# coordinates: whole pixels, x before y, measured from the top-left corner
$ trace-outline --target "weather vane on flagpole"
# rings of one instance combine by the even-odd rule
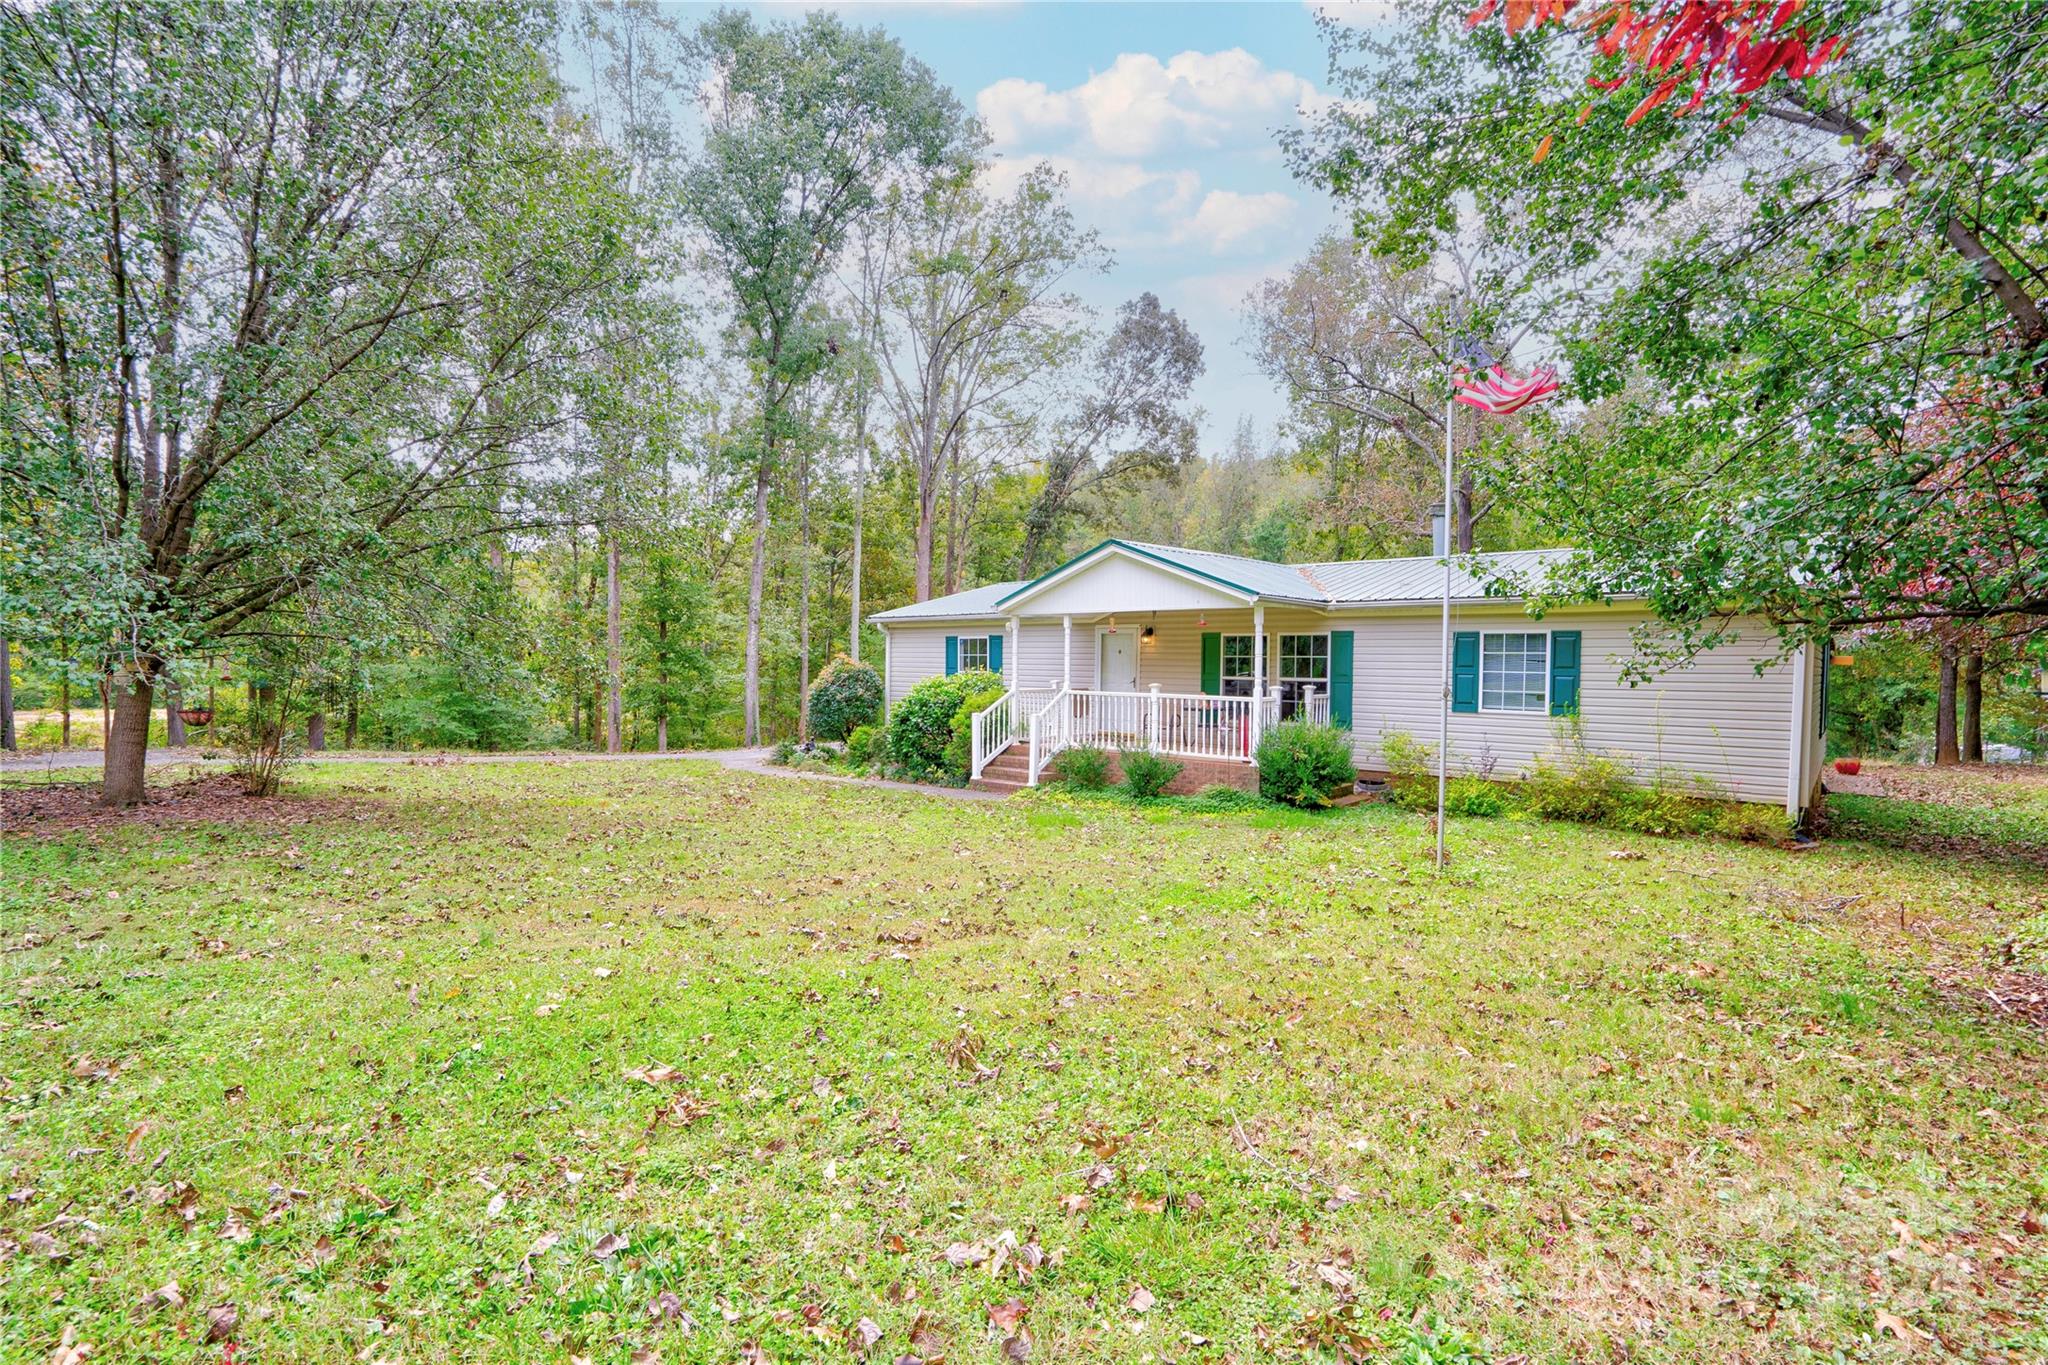
[[[1555,395],[1559,386],[1554,368],[1539,366],[1525,378],[1515,379],[1481,341],[1469,335],[1458,335],[1450,346],[1451,383],[1446,402],[1443,477],[1443,537],[1442,642],[1435,864],[1440,873],[1445,862],[1445,835],[1452,669],[1451,597],[1453,576],[1452,511],[1455,490],[1453,474],[1455,403],[1463,403],[1491,415],[1504,416]]]

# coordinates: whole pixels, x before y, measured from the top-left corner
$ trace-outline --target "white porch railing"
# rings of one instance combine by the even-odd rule
[[[1056,688],[1040,689],[1012,689],[991,705],[976,714],[972,722],[971,778],[978,779],[991,761],[1024,736],[1025,723],[1033,712],[1048,703],[1058,693]]]
[[[1147,691],[1061,690],[1034,710],[1018,709],[1028,747],[1027,781],[1034,786],[1047,765],[1064,749],[1084,744],[1119,751],[1144,749],[1175,756],[1251,763],[1261,731],[1279,723],[1283,704],[1276,688],[1262,697],[1164,693],[1155,686]],[[1328,721],[1328,693],[1319,689],[1307,689],[1295,714]],[[977,716],[977,763],[981,761],[981,721],[989,712]]]

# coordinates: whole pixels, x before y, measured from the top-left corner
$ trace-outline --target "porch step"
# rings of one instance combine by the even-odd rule
[[[974,789],[1008,793],[1027,786],[1029,765],[1028,746],[1022,741],[1011,745],[989,761],[980,777],[970,784]]]

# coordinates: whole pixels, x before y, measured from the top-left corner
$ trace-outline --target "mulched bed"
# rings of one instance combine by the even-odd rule
[[[262,798],[246,796],[234,775],[218,774],[150,787],[144,804],[120,811],[99,806],[99,782],[67,782],[8,788],[0,792],[0,832],[48,838],[75,832],[140,825],[152,827],[207,822],[235,823],[262,822],[292,826],[352,811],[354,803],[334,799],[285,796]]]

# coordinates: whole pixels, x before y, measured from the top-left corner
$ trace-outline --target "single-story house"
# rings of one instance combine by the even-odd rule
[[[990,787],[1036,784],[1061,748],[1090,742],[1112,751],[1148,747],[1185,761],[1179,790],[1217,782],[1252,785],[1257,738],[1264,728],[1297,714],[1349,727],[1359,771],[1384,773],[1383,738],[1396,731],[1435,744],[1442,688],[1441,557],[1294,564],[1113,539],[1028,582],[999,582],[871,615],[886,636],[885,696],[892,706],[923,678],[983,667],[1003,675],[1009,692],[976,718],[972,778]],[[1822,755],[1823,655],[1809,646],[1781,658],[1776,635],[1762,622],[1738,622],[1734,638],[1684,666],[1632,685],[1622,674],[1647,608],[1626,598],[1530,616],[1517,598],[1487,595],[1488,581],[1539,574],[1566,550],[1456,556],[1452,566],[1451,770],[1512,777],[1568,740],[1623,761],[1643,780],[1662,773],[1703,780],[1728,798],[1777,804],[1801,820],[1818,794]]]

